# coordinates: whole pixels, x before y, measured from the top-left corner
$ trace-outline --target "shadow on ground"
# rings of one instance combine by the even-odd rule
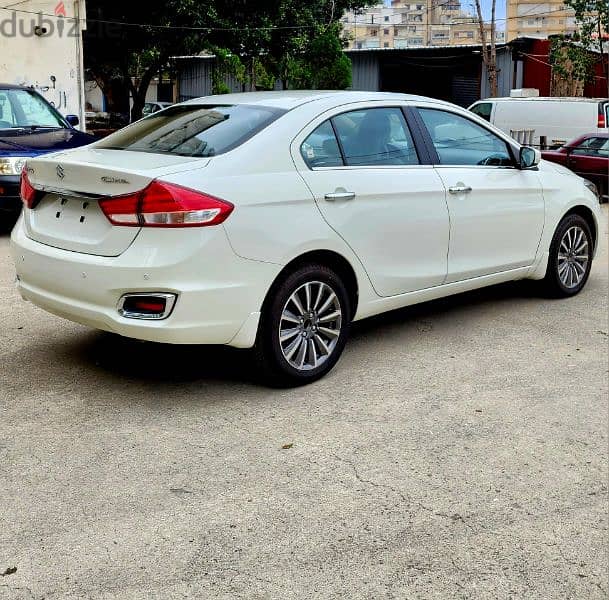
[[[253,358],[250,351],[221,346],[159,344],[134,340],[103,332],[93,332],[67,344],[66,351],[69,359],[78,362],[83,361],[112,375],[158,382],[193,382],[198,380],[257,383],[257,378]],[[520,302],[525,303],[534,299],[536,290],[529,282],[516,282],[491,287],[385,313],[353,324],[351,334],[351,342],[365,345],[367,340],[380,334],[390,337],[401,334],[401,329],[423,319],[432,322],[436,318],[491,303]]]

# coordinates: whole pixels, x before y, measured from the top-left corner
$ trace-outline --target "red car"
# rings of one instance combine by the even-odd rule
[[[595,183],[598,189],[602,201],[609,201],[609,133],[591,133],[576,138],[555,151],[543,151],[542,155],[544,159],[566,166],[578,175]]]

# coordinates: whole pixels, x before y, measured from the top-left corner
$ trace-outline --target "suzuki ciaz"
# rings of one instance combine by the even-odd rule
[[[137,339],[176,344],[221,344],[252,349],[268,382],[284,385],[308,383],[326,374],[339,361],[352,321],[397,308],[506,281],[527,278],[541,280],[547,291],[562,298],[577,294],[587,282],[599,235],[599,208],[594,186],[558,165],[541,161],[539,151],[521,146],[482,119],[451,104],[427,98],[394,94],[354,92],[267,92],[201,98],[170,107],[89,146],[26,161],[20,191],[25,209],[11,237],[21,296],[46,310],[78,323]]]

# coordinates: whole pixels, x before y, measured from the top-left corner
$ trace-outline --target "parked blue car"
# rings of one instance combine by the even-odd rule
[[[19,193],[20,175],[26,159],[44,154],[86,145],[96,141],[94,137],[74,129],[79,123],[78,117],[71,115],[64,118],[58,111],[33,89],[17,86],[0,84],[0,226],[13,224],[21,208]]]

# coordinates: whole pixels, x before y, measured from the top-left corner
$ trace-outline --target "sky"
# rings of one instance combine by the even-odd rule
[[[505,19],[506,4],[505,0],[496,0],[496,18],[498,22],[498,26],[503,26],[505,22],[498,19]],[[481,0],[482,7],[485,20],[486,19],[490,19],[491,4],[491,0]],[[475,6],[473,2],[470,3],[468,0],[462,0],[462,7],[467,10],[475,11]]]

